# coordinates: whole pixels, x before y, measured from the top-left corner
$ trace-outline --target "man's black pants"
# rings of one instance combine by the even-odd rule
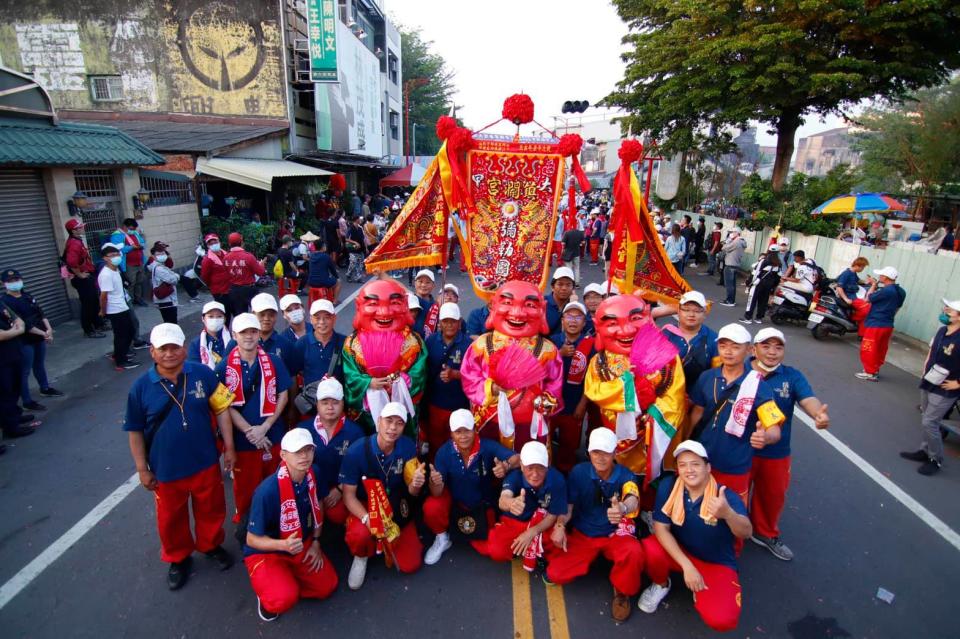
[[[78,293],[81,310],[80,315],[81,323],[84,333],[89,333],[93,332],[97,329],[99,308],[99,294],[95,278],[92,274],[85,278],[74,277],[70,280],[72,285]]]
[[[106,316],[109,320],[111,324],[113,333],[114,353],[114,360],[118,366],[129,362],[129,354],[134,335],[134,326],[129,312],[131,311],[127,310],[120,313],[109,314]]]

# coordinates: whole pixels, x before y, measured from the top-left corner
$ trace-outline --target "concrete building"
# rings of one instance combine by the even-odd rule
[[[812,176],[823,176],[832,169],[842,164],[852,167],[860,166],[860,154],[850,149],[851,127],[838,127],[799,139],[793,164],[793,170]]]

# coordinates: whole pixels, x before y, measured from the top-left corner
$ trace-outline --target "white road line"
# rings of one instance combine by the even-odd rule
[[[45,570],[94,527],[134,490],[140,485],[139,474],[135,473],[123,483],[52,544],[17,573],[0,588],[0,610],[4,607]],[[360,287],[340,303],[335,309],[338,313],[359,294]]]
[[[827,430],[818,430],[815,426],[814,420],[799,409],[793,414],[798,418],[819,436],[851,462],[865,474],[915,515],[956,549],[960,551],[960,535],[939,518],[926,508],[835,436]]]

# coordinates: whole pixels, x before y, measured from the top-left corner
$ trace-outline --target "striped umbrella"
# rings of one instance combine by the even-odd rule
[[[899,201],[887,195],[874,193],[860,193],[836,196],[825,202],[814,209],[811,214],[816,215],[868,213],[886,213],[901,212],[906,210],[906,205]]]

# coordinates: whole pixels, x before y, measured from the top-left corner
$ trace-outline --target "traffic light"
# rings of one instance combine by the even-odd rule
[[[561,111],[563,113],[583,113],[590,105],[588,101],[585,100],[581,101],[564,101]]]

